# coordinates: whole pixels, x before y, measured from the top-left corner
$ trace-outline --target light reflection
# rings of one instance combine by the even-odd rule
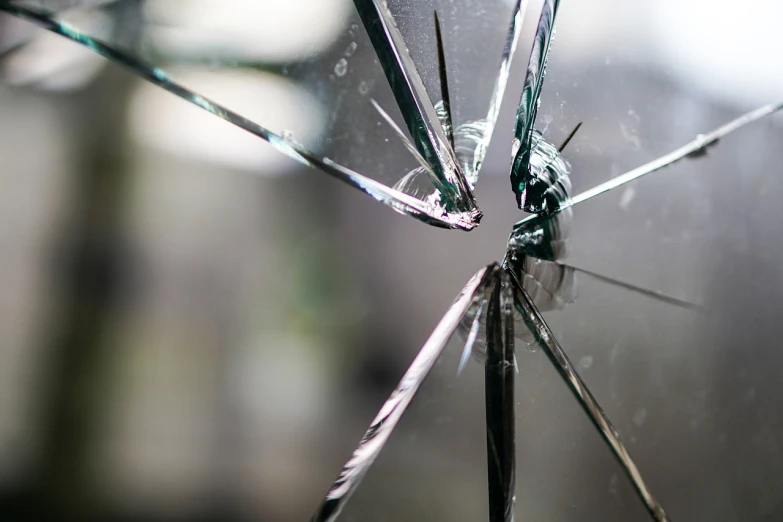
[[[605,54],[605,65],[610,66],[613,59],[630,62],[637,66],[672,74],[681,82],[725,103],[745,107],[768,103],[780,96],[780,87],[783,82],[783,59],[770,51],[781,47],[779,21],[783,15],[783,4],[776,0],[762,0],[746,7],[730,0],[711,1],[708,6],[701,0],[630,2],[619,0],[598,0],[589,2],[575,2],[562,12],[557,25],[557,49],[562,58],[579,63],[589,56]],[[778,57],[770,62],[771,56]],[[624,42],[619,48],[617,42]]]
[[[152,42],[167,54],[224,57],[235,60],[257,60],[273,62],[283,62],[308,58],[325,51],[341,33],[353,8],[349,0],[321,0],[314,2],[310,0],[227,0],[219,3],[209,0],[157,0],[145,3],[145,15],[150,21],[148,28]]]

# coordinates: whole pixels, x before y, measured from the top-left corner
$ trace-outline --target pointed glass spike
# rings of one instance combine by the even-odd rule
[[[500,105],[508,83],[510,63],[517,47],[528,0],[501,1],[493,0],[479,4],[471,0],[455,0],[445,4],[433,1],[389,0],[387,4],[430,97],[434,102],[440,121],[445,124],[445,113],[438,110],[443,107],[444,85],[448,85],[453,138],[457,161],[471,188],[475,186],[493,132],[499,115]],[[439,51],[437,32],[424,21],[432,20],[432,12],[437,10],[442,44],[442,58]]]
[[[503,265],[514,274],[531,297],[536,306],[543,311],[558,310],[575,301],[577,296],[575,273],[582,273],[603,283],[619,287],[646,297],[691,310],[704,310],[700,305],[593,271],[557,261],[565,256],[570,223],[573,215],[572,209],[568,207],[552,215],[537,216],[512,232],[509,239],[508,248]]]
[[[504,271],[492,290],[487,311],[485,378],[485,401],[487,441],[487,466],[490,522],[510,522],[514,520],[515,478],[516,467],[515,444],[515,406],[516,398],[514,393],[515,369],[514,334],[514,294],[509,275]]]
[[[477,360],[484,361],[486,354],[486,321],[488,310],[488,301],[490,286],[481,294],[477,294],[473,304],[460,322],[455,333],[455,337],[461,341],[463,345],[463,349],[457,373],[458,377],[467,365],[470,360],[472,355],[476,356]]]
[[[739,129],[760,119],[773,114],[783,109],[783,101],[765,105],[747,113],[706,134],[698,135],[694,140],[672,152],[584,192],[574,197],[571,204],[576,204],[612,190],[636,179],[664,168],[688,157],[698,157],[704,154],[708,147],[712,146],[725,136]]]
[[[632,485],[625,477],[623,470],[578,404],[552,364],[540,351],[516,350],[519,371],[517,379],[516,447],[517,459],[516,520],[597,520],[611,522],[644,521],[650,518]],[[643,470],[656,471],[656,461],[666,450],[655,446],[653,459],[642,459],[639,463]],[[644,430],[623,430],[623,433],[636,435]],[[641,452],[640,441],[633,448],[635,454]],[[620,422],[624,429],[627,423]]]
[[[658,171],[687,158],[699,158],[709,146],[713,146],[721,139],[745,126],[771,115],[783,109],[783,101],[765,105],[742,115],[735,119],[705,134],[700,134],[692,141],[667,154],[585,191],[569,199],[564,199],[559,207],[554,210],[554,215],[547,216],[545,222],[541,223],[542,217],[537,215],[531,215],[515,224],[512,239],[526,245],[534,245],[539,237],[546,233],[556,234],[557,228],[553,221],[548,225],[556,216],[568,210],[573,206],[620,187],[641,177]]]
[[[448,76],[440,21],[436,10],[434,15],[435,29],[435,33],[437,42],[438,64],[441,100],[440,103],[443,115],[438,113],[439,119],[453,150],[455,150],[453,133],[454,129],[451,108],[450,93],[448,85]]]
[[[411,403],[358,488],[337,518],[337,522],[393,520],[488,520],[486,433],[483,390],[484,366],[471,360],[458,377],[456,371],[462,349],[462,341],[454,338],[447,345]]]
[[[667,521],[668,517],[662,507],[652,493],[606,414],[578,374],[530,297],[517,280],[516,284],[515,301],[516,308],[523,317],[528,327],[535,336],[537,343],[546,354],[572,392],[574,396],[606,442],[633,485],[651,516],[658,521]]]
[[[567,146],[571,141],[582,126],[583,122],[579,122],[565,139],[558,149],[557,149],[559,153],[562,153]]]
[[[629,283],[585,269],[557,262],[552,263],[563,270],[567,270],[573,273],[579,273],[584,274],[600,282],[613,286],[665,303],[686,309],[697,311],[705,311],[704,307],[696,303],[694,303],[668,295],[660,291],[652,290]],[[530,293],[527,287],[524,288]],[[536,302],[535,298],[532,299]]]
[[[386,3],[378,0],[355,0],[355,4],[385,72],[415,146],[431,168],[434,175],[432,180],[444,199],[447,210],[473,211],[476,207],[472,192],[459,167],[448,137],[440,121],[422,80],[393,17]]]
[[[459,324],[455,332],[455,336],[464,346],[457,373],[459,375],[471,360],[482,364],[486,361],[487,353],[487,332],[488,306],[491,299],[491,291],[493,287],[487,286],[483,294],[478,296],[474,305],[475,311],[466,315]]]
[[[375,461],[413,399],[439,359],[449,341],[461,322],[465,321],[466,314],[479,314],[487,286],[497,281],[502,270],[496,265],[491,265],[476,273],[466,285],[451,307],[446,313],[418,354],[396,388],[381,409],[328,493],[313,517],[313,522],[330,521],[336,520],[345,505],[356,490],[367,472]],[[455,374],[459,364],[455,364],[452,370]],[[456,354],[456,360],[459,361],[460,354]]]
[[[307,14],[312,16],[329,6],[328,16],[322,12],[320,33],[328,32],[317,45],[284,56],[273,53],[286,40],[281,36],[273,49],[264,50],[263,43],[252,39],[258,28],[248,33],[241,28],[264,8],[255,6],[252,13],[219,9],[230,21],[207,16],[215,7],[199,4],[203,10],[191,11],[189,6],[173,12],[162,3],[146,3],[134,19],[140,21],[133,37],[130,22],[98,39],[85,32],[65,12],[63,21],[25,3],[3,3],[0,9],[70,39],[127,68],[144,79],[270,143],[278,151],[346,182],[398,211],[439,227],[470,229],[477,224],[481,213],[471,204],[461,205],[466,211],[459,211],[441,191],[422,200],[389,188],[416,168],[416,160],[406,152],[403,144],[373,106],[373,99],[393,119],[401,118],[381,68],[374,61],[374,51],[355,11],[341,0],[330,0]],[[160,107],[147,107],[148,128],[170,128],[169,138],[155,140],[156,146],[168,140],[169,148],[203,154],[203,149],[214,149],[211,156],[221,156],[219,145],[203,137],[197,144],[189,141],[203,131],[174,117],[191,117],[192,112],[172,112],[170,102],[154,100]],[[232,47],[240,36],[260,45],[258,54]],[[301,92],[301,100],[288,104],[280,102],[283,93]],[[141,5],[133,2],[118,2],[107,7],[110,13],[115,6]],[[233,33],[220,30],[221,24],[235,28]],[[182,40],[193,41],[193,45],[183,47]],[[231,140],[245,139],[241,132]],[[293,22],[280,19],[278,25]],[[296,23],[307,23],[300,16]],[[327,22],[335,26],[327,31]]]
[[[525,80],[518,110],[514,141],[512,151],[511,184],[517,200],[518,207],[529,212],[553,211],[552,207],[547,208],[544,204],[541,191],[532,191],[529,185],[538,177],[538,173],[532,171],[531,158],[534,148],[534,127],[540,99],[550,46],[554,35],[554,25],[560,0],[544,0],[528,64]],[[555,147],[555,158],[558,151]]]

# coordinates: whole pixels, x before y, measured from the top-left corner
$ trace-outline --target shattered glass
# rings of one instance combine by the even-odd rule
[[[508,76],[508,59],[520,34],[521,7],[497,1],[484,8],[483,22],[490,26],[502,22],[509,29],[472,43],[477,56],[493,55],[506,56],[501,62],[464,63],[472,69],[451,71],[460,118],[451,123],[447,89],[431,97],[412,57],[432,40],[409,39],[416,53],[410,53],[388,5],[373,2],[357,3],[354,11],[345,0],[334,0],[308,12],[326,25],[328,16],[335,18],[330,34],[312,36],[315,40],[292,56],[265,55],[264,29],[243,33],[231,30],[232,16],[270,17],[280,8],[271,2],[254,6],[249,13],[193,2],[106,2],[62,7],[53,11],[37,2],[12,2],[7,9],[23,19],[33,20],[72,40],[84,42],[97,53],[127,66],[145,79],[271,143],[280,152],[342,180],[399,211],[440,227],[471,230],[481,218],[472,190],[489,143]],[[243,72],[277,75],[314,95],[293,119],[262,113],[260,122],[252,120],[248,110],[234,110],[221,102],[230,94],[251,96],[249,88],[238,83],[243,80],[252,86],[253,78]],[[423,14],[440,27],[432,5],[402,5],[400,18],[418,22],[403,28],[421,35],[418,21]],[[106,14],[125,20],[130,16],[140,19],[141,29],[133,33],[93,22]],[[459,19],[476,10],[473,2],[460,2],[447,10],[447,29],[457,27]],[[440,74],[448,85],[444,67],[430,72],[427,83],[432,87]],[[387,172],[385,166],[401,156],[412,162]],[[320,55],[331,46],[345,49],[339,57]],[[442,65],[448,49],[441,44],[438,53]],[[298,6],[294,3],[285,9],[294,17]],[[446,111],[450,121],[445,128],[440,118]],[[267,96],[274,99],[281,96],[273,90]],[[374,49],[377,59],[366,59]],[[197,23],[185,24],[190,17]]]
[[[778,99],[737,117],[738,110],[724,111],[726,118],[702,117],[687,94],[664,110],[656,106],[656,94],[634,94],[635,71],[627,64],[590,77],[592,98],[580,96],[579,71],[567,57],[558,58],[555,28],[565,17],[567,28],[579,26],[577,8],[558,0],[476,2],[336,1],[312,16],[345,15],[290,54],[265,53],[264,31],[232,31],[232,16],[203,2],[0,2],[2,11],[85,46],[178,97],[268,143],[278,153],[350,185],[400,213],[438,228],[471,230],[498,207],[519,207],[515,223],[509,222],[506,252],[490,253],[443,316],[385,402],[315,510],[312,521],[400,518],[415,519],[488,517],[491,522],[520,518],[621,520],[647,513],[654,520],[718,517],[720,512],[749,513],[750,507],[689,500],[672,481],[693,440],[707,440],[686,467],[691,471],[710,465],[728,439],[726,423],[744,406],[731,404],[739,392],[756,396],[756,382],[736,393],[722,375],[733,370],[728,362],[708,374],[702,369],[750,340],[749,324],[734,318],[750,311],[735,305],[736,285],[753,283],[745,266],[772,262],[758,252],[772,238],[743,220],[745,227],[731,228],[737,219],[776,223],[774,182],[755,177],[773,175],[774,156],[746,156],[719,179],[706,171],[698,181],[678,168],[686,162],[694,171],[718,170],[741,146],[718,152],[743,132],[768,125],[746,140],[759,150],[772,148],[779,130],[766,120],[783,107]],[[488,177],[485,161],[511,75],[510,60],[515,55],[520,68],[513,135],[509,135],[504,196],[484,203],[474,193]],[[472,480],[452,498],[425,491],[450,470],[420,471],[418,456],[439,452],[456,467],[470,465]],[[300,111],[259,112],[241,107],[242,98],[257,96],[270,108],[292,91],[299,93],[287,101]],[[779,461],[773,421],[761,420],[755,440]],[[727,480],[712,477],[719,491],[754,481],[727,471],[741,452],[722,461]],[[769,516],[783,504],[783,496],[762,490],[754,515]],[[8,59],[24,50],[29,35],[22,30],[1,42]],[[485,431],[484,461],[476,458],[477,424]],[[519,45],[523,20],[533,32],[529,47]],[[701,272],[700,264],[718,251],[725,257]],[[265,18],[269,1],[242,16]],[[462,507],[459,496],[475,496],[480,482],[486,493]],[[403,496],[387,484],[409,482]],[[722,235],[715,226],[731,229],[740,239]],[[653,119],[671,109],[671,123]],[[613,158],[620,143],[632,149]],[[646,384],[641,392],[634,389],[635,378]],[[743,301],[753,301],[754,292],[744,292]],[[708,415],[704,402],[717,403]],[[190,147],[208,148],[208,139]],[[592,376],[598,366],[606,379]],[[468,415],[483,410],[483,420]]]

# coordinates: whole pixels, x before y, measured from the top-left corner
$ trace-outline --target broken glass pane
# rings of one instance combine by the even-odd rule
[[[693,8],[674,13],[652,1],[639,8],[648,15],[635,18],[621,5],[588,7],[545,1],[541,11],[531,10],[538,29],[518,115],[509,187],[507,161],[494,161],[504,186],[487,199],[500,215],[517,202],[539,216],[508,212],[503,234],[517,221],[504,263],[530,298],[525,320],[504,318],[506,303],[494,290],[509,292],[509,274],[494,269],[490,295],[470,304],[470,318],[452,326],[468,345],[454,353],[457,376],[484,362],[490,520],[509,518],[514,476],[529,479],[537,470],[512,467],[513,445],[489,441],[513,436],[506,378],[489,368],[518,367],[523,357],[549,358],[561,372],[542,379],[563,393],[570,386],[620,458],[655,518],[665,518],[587,392],[587,385],[611,415],[649,483],[675,518],[719,517],[729,511],[741,518],[769,515],[779,501],[774,483],[775,422],[757,419],[770,405],[754,406],[766,365],[734,370],[736,345],[769,346],[770,342],[748,342],[752,334],[736,317],[763,317],[768,306],[752,305],[759,294],[774,302],[770,286],[743,274],[760,272],[775,281],[773,246],[777,185],[765,175],[774,171],[775,124],[766,121],[727,138],[707,133],[750,107],[752,97],[726,80],[732,95],[720,103],[701,99],[688,90],[687,71],[676,71],[677,81],[643,59],[644,28],[652,35],[658,25],[680,27]],[[421,2],[358,2],[332,43],[310,44],[315,51],[305,59],[257,55],[268,47],[254,42],[255,52],[241,46],[266,31],[242,32],[238,22],[211,16],[204,32],[186,3],[144,3],[139,34],[120,37],[111,24],[92,29],[71,10],[45,2],[15,3],[55,10],[66,20],[134,56],[174,69],[171,78],[114,54],[153,82],[254,131],[286,153],[330,173],[403,212],[438,226],[472,229],[480,216],[472,195],[492,124],[497,71],[502,60],[479,60],[516,33],[497,21],[523,12],[524,3],[504,3],[482,10],[472,2],[458,2],[450,9]],[[393,279],[409,325],[418,308],[446,277],[472,262],[471,271],[502,254],[502,241],[471,251],[464,236],[446,259],[424,265],[444,243],[420,229],[396,228],[377,217],[348,220],[366,234],[344,238],[378,267],[377,277]],[[718,502],[694,503],[671,478],[689,457],[692,470],[709,469],[738,435],[726,423],[742,413],[755,422],[753,444],[736,444],[702,493],[755,483],[733,463],[755,461],[764,478],[751,504],[727,495]],[[617,492],[618,469],[606,464],[594,476],[588,472],[599,451],[580,429],[570,462],[579,462],[573,489],[559,500],[586,510],[589,500],[608,510],[601,518],[634,518],[641,505],[591,495],[592,484],[610,484],[603,494]],[[189,91],[195,90],[232,104],[255,98],[298,107],[314,129],[310,135],[286,119],[273,135],[241,118],[254,115],[249,107],[230,114]],[[133,105],[136,132],[151,145],[179,135],[176,146],[207,159],[210,138],[185,148],[180,124],[168,133],[151,134],[169,121],[144,107],[154,106],[155,87],[146,86]],[[544,89],[541,80],[556,10],[560,31]],[[516,513],[555,516],[539,504],[547,501],[530,493]],[[390,246],[367,252],[367,237],[382,237]],[[552,404],[547,414],[579,415],[578,409]],[[676,166],[636,181],[637,177],[682,156]],[[676,49],[677,57],[698,56],[698,43]],[[770,104],[746,119],[766,116],[780,107]],[[565,477],[552,465],[552,490]],[[24,38],[12,42],[9,57],[24,48]],[[366,77],[375,81],[364,99],[361,85]],[[689,26],[676,34],[683,39],[699,31]],[[545,328],[533,306],[543,311],[552,328]],[[619,29],[612,21],[627,18],[636,22]],[[661,462],[671,446],[679,457]],[[350,172],[324,159],[325,155],[354,170]],[[647,62],[651,77],[633,67]],[[661,156],[650,168],[630,170]],[[403,269],[414,258],[420,271]],[[424,397],[444,392],[440,387],[423,393]],[[195,31],[176,25],[186,18]],[[114,9],[119,3],[100,4],[101,9]],[[383,27],[366,35],[362,27]],[[671,157],[662,156],[692,141]],[[574,362],[567,364],[560,343]],[[53,27],[67,36],[69,26]]]
[[[469,122],[448,132],[442,126],[433,99],[427,91],[388,6],[372,2],[358,3],[355,11],[342,0],[335,0],[316,9],[305,9],[306,15],[318,17],[322,29],[329,26],[324,17],[332,17],[332,32],[317,42],[294,42],[295,51],[285,52],[285,37],[279,33],[274,45],[257,42],[259,53],[250,52],[250,34],[259,34],[257,26],[244,32],[233,29],[258,17],[278,16],[273,26],[278,32],[285,23],[304,24],[294,4],[281,13],[270,5],[249,8],[242,3],[232,10],[178,2],[133,4],[126,2],[81,6],[56,12],[21,2],[7,8],[21,18],[33,21],[128,66],[147,80],[269,142],[281,152],[348,183],[398,210],[441,227],[471,229],[482,216],[471,191],[487,146],[507,76],[507,63],[518,35],[519,10],[499,2],[492,12],[495,18],[505,18],[504,31],[496,31],[497,63],[488,67],[489,91],[482,101],[487,114],[483,122]],[[228,107],[220,101],[242,90],[248,90],[242,98],[281,99],[284,92],[304,87],[311,97],[292,100],[289,108],[270,113],[269,103],[257,111],[247,107]],[[93,11],[122,11],[123,20],[133,13],[137,30],[97,31],[78,19],[86,13],[97,16]],[[383,167],[407,148],[408,168],[385,172]],[[436,42],[443,88],[448,84],[443,39]],[[432,185],[430,190],[417,188],[419,174]],[[337,98],[327,116],[318,106]],[[263,49],[280,48],[281,55],[266,55]],[[453,12],[473,12],[469,5]],[[260,31],[267,39],[276,32]],[[370,30],[370,39],[358,22]],[[454,152],[458,142],[461,159]],[[407,127],[411,137],[399,129]],[[376,172],[367,177],[359,172]],[[440,99],[441,112],[447,107]],[[447,98],[447,89],[439,92]],[[469,171],[467,178],[461,165]]]
[[[486,518],[487,508],[486,462],[486,435],[484,427],[483,365],[471,359],[457,376],[464,340],[455,336],[447,345],[408,408],[354,494],[350,497],[337,520],[381,520],[391,518],[414,520]],[[314,520],[333,520],[320,511]]]

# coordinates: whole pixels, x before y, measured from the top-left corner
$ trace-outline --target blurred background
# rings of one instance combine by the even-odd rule
[[[520,218],[508,180],[513,120],[540,3],[531,2],[501,116],[476,192],[485,218],[471,233],[434,229],[395,213],[345,185],[287,159],[260,141],[72,43],[3,14],[0,24],[0,520],[290,521],[308,519],[379,408],[464,283],[479,268],[502,257],[511,225]],[[781,260],[783,116],[777,115],[728,136],[704,157],[687,161],[576,207],[566,262],[705,306],[703,313],[684,310],[581,277],[577,301],[546,316],[555,333],[622,435],[650,486],[674,520],[770,521],[783,519],[783,394],[780,314],[783,307]],[[556,144],[579,122],[585,123],[564,153],[571,163],[574,194],[672,150],[757,105],[783,99],[783,37],[777,27],[783,5],[773,0],[745,3],[692,0],[562,2],[537,127]],[[74,26],[167,69],[182,83],[373,178],[392,184],[417,165],[369,102],[373,98],[398,121],[399,112],[351,1],[51,0],[19,3],[54,10]],[[454,341],[344,513],[343,521],[482,520],[487,518],[483,368],[474,362],[458,377],[459,344]],[[517,520],[645,520],[646,514],[609,452],[545,357],[518,346]],[[434,100],[438,98],[432,11],[437,8],[442,20],[456,125],[484,117],[511,12],[510,0],[388,1]]]

